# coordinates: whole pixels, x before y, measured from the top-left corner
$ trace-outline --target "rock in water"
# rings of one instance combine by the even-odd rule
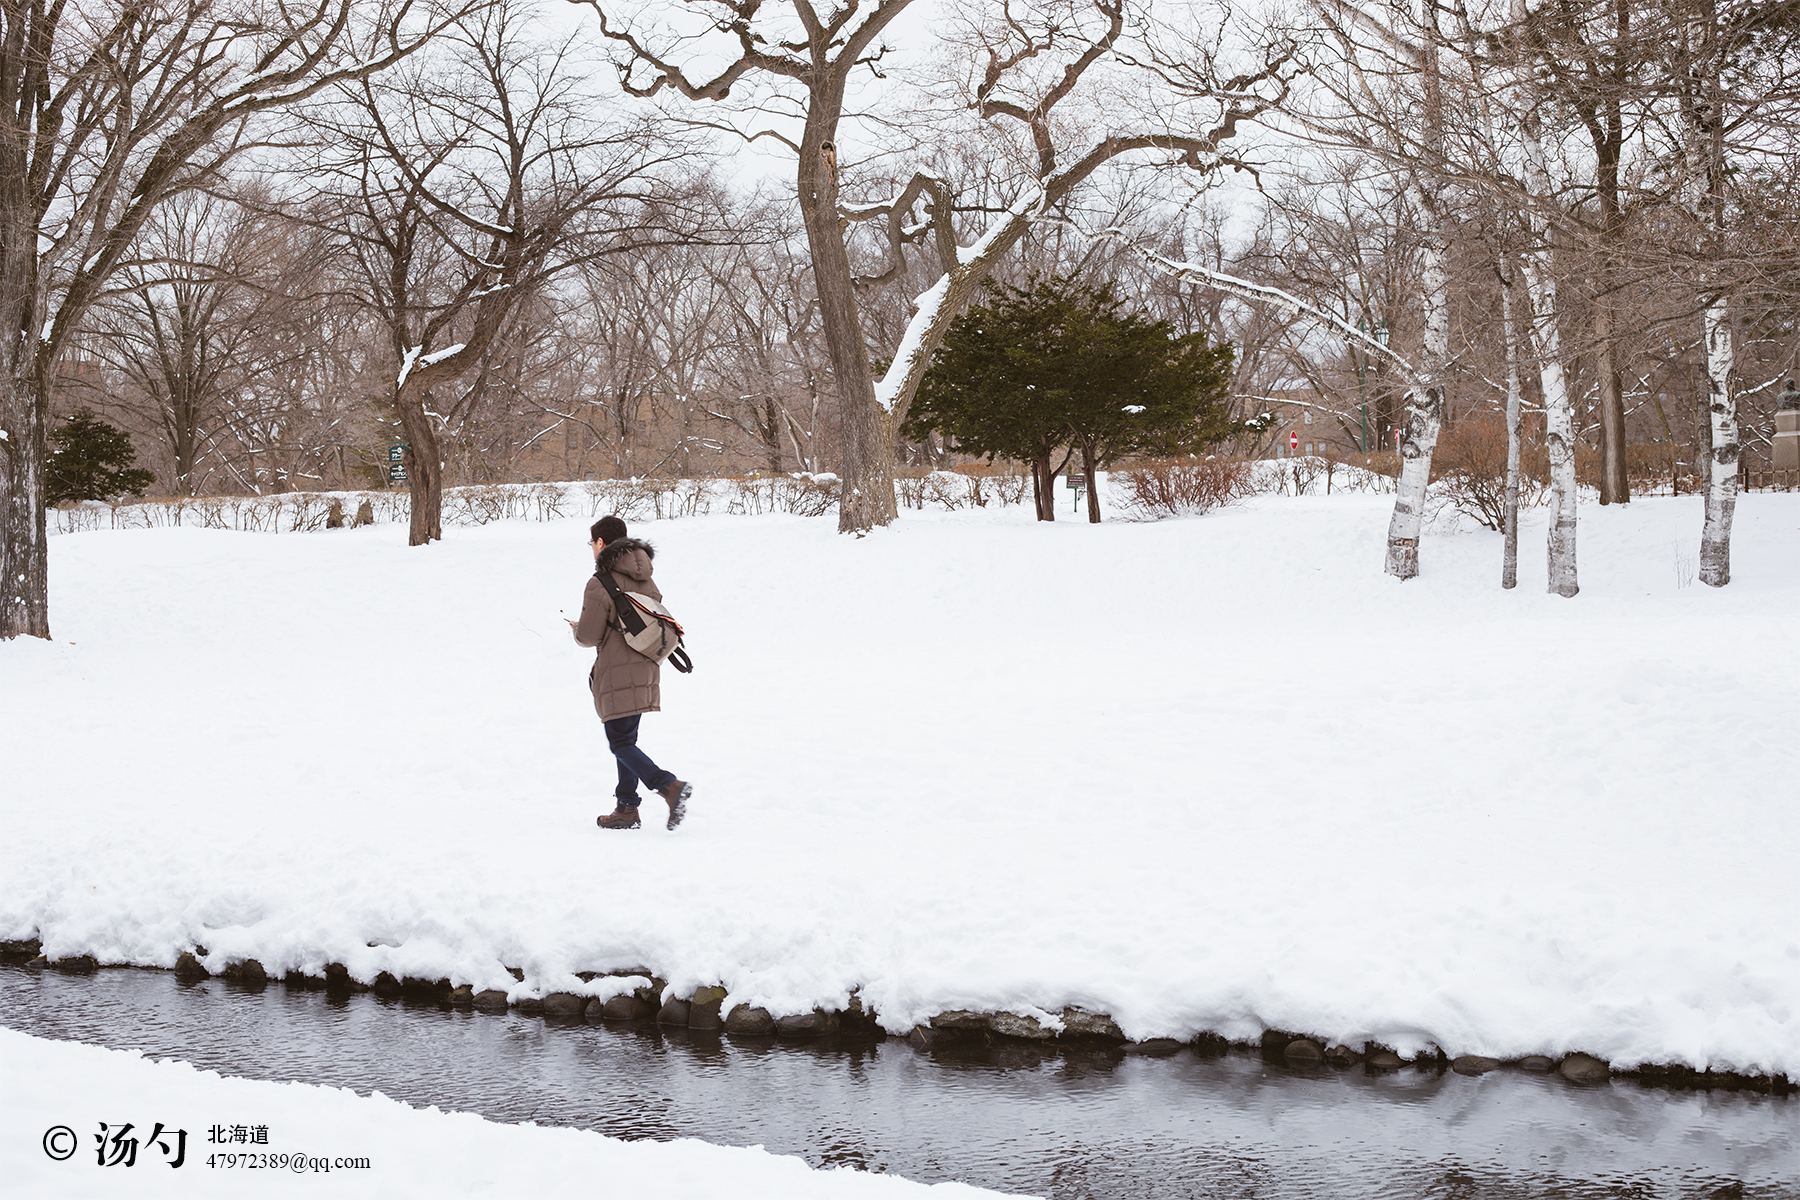
[[[724,1027],[727,1033],[742,1036],[767,1036],[774,1034],[776,1022],[765,1008],[738,1003],[725,1018]]]
[[[717,986],[704,986],[696,989],[690,1001],[687,1025],[691,1029],[714,1030],[722,1028],[721,1005],[727,989]]]
[[[783,1036],[820,1036],[836,1033],[839,1027],[839,1019],[837,1014],[816,1009],[809,1013],[788,1015],[774,1021],[774,1031]]]
[[[1461,1055],[1451,1061],[1451,1070],[1459,1075],[1474,1076],[1497,1070],[1500,1065],[1498,1060],[1487,1057],[1471,1055]]]
[[[1319,1044],[1311,1039],[1302,1038],[1290,1042],[1284,1049],[1284,1056],[1289,1064],[1297,1066],[1317,1066],[1324,1061],[1324,1050]]]
[[[1604,1082],[1610,1077],[1610,1067],[1606,1062],[1582,1053],[1573,1053],[1564,1058],[1558,1069],[1559,1073],[1567,1080],[1580,1084],[1595,1084]]]

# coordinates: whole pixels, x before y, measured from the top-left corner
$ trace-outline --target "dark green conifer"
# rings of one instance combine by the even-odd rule
[[[1231,346],[1211,344],[1203,332],[1179,336],[1168,323],[1130,312],[1111,288],[1053,277],[1031,279],[1023,288],[990,281],[991,300],[968,311],[951,326],[925,377],[903,432],[914,438],[934,429],[963,452],[1031,463],[1040,519],[1053,519],[1051,457],[1065,446],[1080,454],[1088,479],[1127,455],[1192,453],[1215,443],[1234,431],[1226,406],[1233,359]],[[1098,499],[1089,487],[1089,520],[1100,520]]]
[[[66,419],[50,436],[57,448],[47,457],[46,504],[53,505],[67,501],[104,500],[128,493],[139,496],[155,479],[151,471],[131,466],[137,457],[126,432],[100,419],[84,406]]]

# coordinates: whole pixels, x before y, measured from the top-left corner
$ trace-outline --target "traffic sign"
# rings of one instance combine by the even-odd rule
[[[1298,449],[1299,445],[1299,436],[1297,431],[1290,432],[1290,451],[1294,451]]]

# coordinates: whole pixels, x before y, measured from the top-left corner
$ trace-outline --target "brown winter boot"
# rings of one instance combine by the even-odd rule
[[[634,807],[625,807],[621,805],[616,807],[612,813],[597,817],[597,825],[603,829],[637,829],[641,824],[638,808]]]
[[[669,804],[669,815],[666,828],[671,831],[680,825],[685,816],[687,802],[693,791],[691,784],[679,780],[675,780],[660,790],[658,794]]]

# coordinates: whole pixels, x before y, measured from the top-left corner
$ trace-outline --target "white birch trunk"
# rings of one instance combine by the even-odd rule
[[[1407,394],[1400,450],[1402,462],[1394,511],[1390,519],[1384,570],[1399,579],[1415,578],[1419,571],[1419,540],[1432,457],[1443,417],[1443,381],[1449,361],[1450,302],[1444,226],[1444,194],[1441,181],[1416,165],[1410,170],[1406,191],[1419,216],[1423,238],[1421,265],[1423,340],[1418,378]],[[1437,9],[1428,3],[1419,51],[1425,142],[1435,146],[1442,134],[1442,106]]]
[[[1735,396],[1733,388],[1735,366],[1728,301],[1721,295],[1706,307],[1704,320],[1708,383],[1708,408],[1712,446],[1706,462],[1703,530],[1699,555],[1699,579],[1710,586],[1723,587],[1730,581],[1730,541],[1737,491],[1739,451]]]
[[[1729,299],[1722,289],[1709,298],[1703,314],[1703,338],[1706,350],[1708,431],[1712,442],[1703,461],[1704,519],[1699,557],[1699,578],[1711,587],[1725,586],[1730,580],[1730,539],[1735,507],[1739,453]],[[1702,241],[1702,256],[1722,250],[1724,239],[1723,185],[1726,165],[1722,138],[1723,96],[1719,81],[1718,47],[1714,28],[1698,15],[1688,25],[1688,51],[1697,55],[1688,66],[1690,91],[1681,106],[1685,125],[1687,170],[1684,198],[1697,228],[1711,234]],[[1710,282],[1703,266],[1702,286]]]
[[[1449,324],[1449,293],[1439,212],[1435,204],[1416,183],[1412,188],[1424,227],[1425,247],[1422,256],[1422,296],[1425,330],[1418,378],[1407,394],[1400,452],[1402,460],[1395,505],[1388,532],[1384,572],[1404,580],[1419,574],[1419,541],[1432,456],[1441,426],[1443,404],[1442,373],[1448,358]]]
[[[1518,510],[1520,491],[1520,436],[1521,384],[1518,359],[1518,336],[1515,302],[1516,274],[1508,267],[1502,278],[1502,316],[1506,386],[1507,458],[1503,515],[1503,532],[1504,542],[1501,586],[1508,590],[1516,588],[1517,579]]]
[[[1531,305],[1531,343],[1539,362],[1539,375],[1546,411],[1546,436],[1550,473],[1552,517],[1547,540],[1548,591],[1569,599],[1578,593],[1577,552],[1577,486],[1574,455],[1572,403],[1560,355],[1560,339],[1557,321],[1557,284],[1547,268],[1548,252],[1539,248],[1524,256],[1522,268]]]
[[[1577,546],[1578,490],[1575,468],[1572,403],[1560,351],[1557,285],[1552,269],[1548,219],[1533,207],[1527,216],[1534,243],[1520,261],[1531,309],[1530,346],[1539,366],[1539,377],[1546,413],[1546,437],[1550,474],[1552,515],[1547,538],[1547,591],[1569,599],[1578,594]],[[1520,124],[1526,183],[1529,193],[1541,203],[1552,202],[1551,183],[1535,110],[1528,110]]]
[[[1551,519],[1547,536],[1547,591],[1570,599],[1579,593],[1577,548],[1578,488],[1575,469],[1572,402],[1560,354],[1560,339],[1557,321],[1557,286],[1542,260],[1549,256],[1538,250],[1526,256],[1524,270],[1532,311],[1532,344],[1539,361],[1539,373],[1546,414],[1546,442],[1550,471]]]

